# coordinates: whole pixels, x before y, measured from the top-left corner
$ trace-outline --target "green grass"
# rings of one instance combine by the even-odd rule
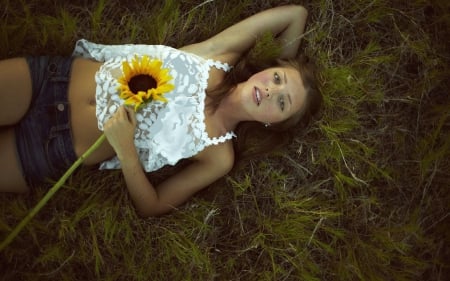
[[[0,275],[2,280],[422,280],[445,280],[450,273],[448,265],[449,256],[450,156],[450,58],[448,42],[450,35],[450,5],[448,1],[314,0],[307,4],[310,15],[302,49],[319,62],[325,103],[320,118],[306,131],[297,133],[294,142],[282,151],[247,162],[171,214],[159,218],[139,219],[135,213],[119,171],[105,172],[84,168],[78,171],[0,255]],[[114,0],[94,1],[13,1],[1,0],[0,57],[46,54],[70,55],[76,40],[82,38],[101,43],[132,43],[165,44],[177,47],[204,39],[242,18],[262,9],[294,1],[269,0],[265,1],[123,1]],[[0,194],[0,238],[5,237],[46,192],[48,186],[43,186],[27,196]],[[155,183],[173,171],[166,169],[149,175]]]

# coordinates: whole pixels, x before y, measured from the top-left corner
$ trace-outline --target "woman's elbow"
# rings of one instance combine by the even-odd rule
[[[293,8],[296,9],[297,13],[306,14],[308,14],[308,10],[306,9],[307,8],[301,5],[292,5]]]
[[[136,207],[136,212],[139,217],[143,218],[156,217],[161,216],[170,212],[173,208],[165,208],[161,206],[154,206],[150,207],[146,206],[147,207]]]
[[[157,216],[156,213],[145,210],[142,210],[136,209],[136,213],[138,216],[139,217],[143,219],[151,217],[155,217]]]
[[[141,210],[137,209],[136,212],[139,217],[143,219],[153,217],[157,217],[162,215],[165,213],[155,211],[151,210],[153,211],[145,210]]]
[[[293,14],[297,17],[305,18],[306,19],[308,15],[308,11],[304,6],[300,5],[289,5],[288,8]]]
[[[308,11],[304,6],[298,5],[293,6],[295,7],[295,12],[301,17],[306,19],[308,16]]]

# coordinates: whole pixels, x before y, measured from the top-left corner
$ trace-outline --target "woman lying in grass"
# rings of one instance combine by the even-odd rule
[[[0,116],[0,190],[7,192],[24,192],[48,179],[57,179],[104,132],[107,140],[84,161],[84,165],[99,165],[103,169],[122,169],[128,191],[140,215],[147,216],[163,214],[186,201],[192,195],[228,173],[234,164],[237,150],[232,141],[245,141],[244,132],[263,132],[269,138],[311,117],[318,110],[321,100],[310,64],[297,53],[308,13],[302,6],[283,6],[261,12],[226,29],[208,40],[176,49],[165,46],[141,45],[102,45],[83,40],[77,42],[73,56],[69,58],[53,57],[33,57],[8,59],[0,62],[0,102],[3,106]],[[250,63],[243,59],[259,37],[270,31],[281,44],[280,57],[271,64],[259,62]],[[189,165],[157,186],[153,186],[145,174],[169,164],[173,165],[182,159],[192,160]],[[134,101],[139,105],[145,95],[152,95],[153,101],[137,107],[123,105]]]

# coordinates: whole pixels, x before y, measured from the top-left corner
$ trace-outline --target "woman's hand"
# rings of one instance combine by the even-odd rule
[[[128,156],[136,156],[136,149],[134,145],[134,135],[137,122],[134,110],[130,107],[120,106],[117,111],[110,119],[105,122],[104,127],[104,132],[106,137],[108,141],[115,151],[118,157],[121,161]]]

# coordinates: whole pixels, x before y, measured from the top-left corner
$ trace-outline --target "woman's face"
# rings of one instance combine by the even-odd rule
[[[306,94],[299,71],[292,67],[274,67],[262,71],[255,74],[243,83],[241,90],[241,101],[245,110],[249,116],[250,120],[266,123],[277,123],[285,120],[302,110],[305,102]]]

